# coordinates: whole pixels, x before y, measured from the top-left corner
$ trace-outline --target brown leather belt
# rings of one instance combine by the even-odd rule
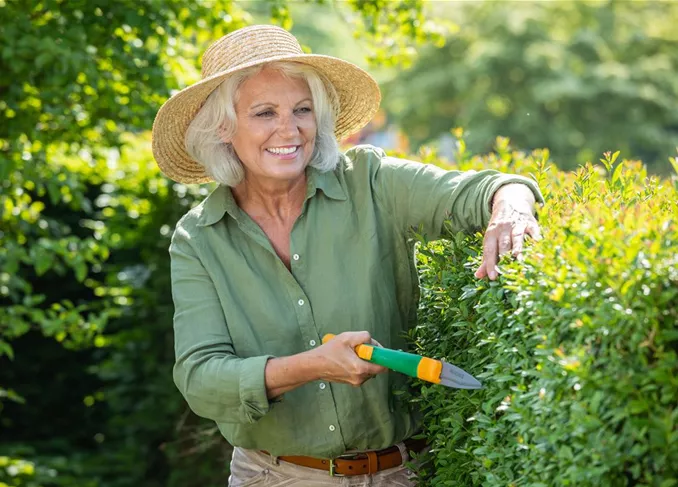
[[[325,459],[306,456],[279,456],[279,460],[310,468],[327,471],[332,476],[337,475],[346,476],[372,474],[384,470],[396,467],[402,464],[402,456],[397,445],[382,450],[343,455],[334,459]],[[408,451],[421,452],[427,445],[425,439],[408,439],[403,441]],[[267,454],[269,453],[263,450],[261,451]]]

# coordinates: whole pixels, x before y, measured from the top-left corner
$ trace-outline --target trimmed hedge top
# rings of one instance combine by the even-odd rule
[[[551,486],[607,486],[642,485],[667,487],[678,484],[678,181],[649,177],[638,161],[615,162],[618,154],[606,154],[601,166],[585,165],[573,173],[560,172],[548,162],[548,151],[539,151],[529,155],[510,151],[506,139],[498,139],[497,154],[460,160],[460,169],[492,168],[532,176],[539,182],[546,200],[539,217],[544,239],[527,247],[524,263],[502,259],[503,274],[497,282],[475,279],[472,272],[480,262],[481,236],[454,235],[448,240],[420,243],[418,255],[422,289],[419,325],[409,336],[419,353],[449,361],[476,375],[486,388],[479,391],[462,391],[414,382],[418,394],[408,398],[425,412],[425,433],[433,448],[420,485]]]

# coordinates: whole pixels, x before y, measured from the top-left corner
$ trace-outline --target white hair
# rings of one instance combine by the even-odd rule
[[[339,148],[334,132],[336,118],[338,114],[338,97],[334,88],[320,73],[310,66],[301,63],[280,61],[271,63],[266,63],[239,71],[230,76],[211,93],[187,129],[184,142],[188,154],[205,168],[205,172],[217,182],[232,187],[240,183],[244,177],[244,169],[232,145],[223,141],[232,139],[237,130],[237,120],[235,106],[238,100],[238,91],[244,82],[259,73],[264,67],[276,70],[290,78],[303,79],[307,84],[311,93],[317,130],[314,149],[309,165],[323,172],[334,170],[339,161]]]

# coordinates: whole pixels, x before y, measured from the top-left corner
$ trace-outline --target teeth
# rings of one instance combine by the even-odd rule
[[[271,148],[265,149],[271,153],[283,155],[290,154],[296,152],[297,148],[297,146],[290,148]]]

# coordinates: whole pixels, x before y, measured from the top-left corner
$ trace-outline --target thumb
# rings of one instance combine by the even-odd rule
[[[362,344],[369,344],[371,341],[371,336],[369,332],[365,331],[359,332],[350,332],[347,342],[353,347]]]

